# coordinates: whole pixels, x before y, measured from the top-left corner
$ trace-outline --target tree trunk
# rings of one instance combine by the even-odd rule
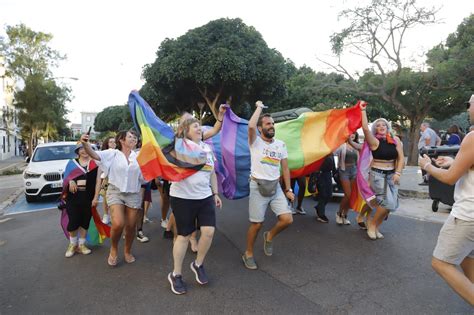
[[[33,146],[33,141],[35,133],[34,129],[33,131],[32,129],[30,136],[30,138],[28,140],[28,157],[32,158]]]
[[[410,141],[409,144],[409,148],[408,152],[409,152],[408,158],[407,165],[414,166],[418,165],[418,158],[419,154],[418,147],[418,143],[420,136],[420,128],[421,124],[423,121],[424,117],[414,116],[410,117],[409,116],[410,122],[410,127],[408,136]]]

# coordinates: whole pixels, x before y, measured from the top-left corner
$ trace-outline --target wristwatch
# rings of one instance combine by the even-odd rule
[[[289,192],[293,192],[294,191],[290,188],[291,189],[287,189],[286,188],[285,193]]]

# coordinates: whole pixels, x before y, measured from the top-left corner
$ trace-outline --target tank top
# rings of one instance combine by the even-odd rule
[[[351,165],[355,165],[357,163],[358,155],[356,151],[351,149],[347,149],[346,152],[345,161],[345,165],[347,166]]]
[[[379,145],[377,149],[372,151],[372,155],[374,159],[383,160],[394,160],[398,157],[398,153],[395,144],[390,144],[384,139],[380,139],[379,141]]]
[[[455,217],[462,220],[469,221],[474,221],[474,169],[472,168],[458,180],[455,186],[454,194],[454,198],[455,202],[452,208],[451,214]]]

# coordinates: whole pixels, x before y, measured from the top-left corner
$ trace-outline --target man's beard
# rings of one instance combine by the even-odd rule
[[[274,129],[272,128],[271,127],[272,133],[270,133],[270,129],[266,130],[268,129],[262,129],[262,132],[265,137],[265,138],[272,139],[274,136]]]

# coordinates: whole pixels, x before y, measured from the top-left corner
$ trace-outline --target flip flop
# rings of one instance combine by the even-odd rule
[[[131,255],[126,256],[128,255],[125,255],[125,262],[129,264],[134,263],[136,259],[135,258],[134,256],[130,254]]]
[[[117,256],[113,257],[110,255],[109,254],[107,262],[109,266],[114,267],[117,265],[118,256],[117,258]]]

